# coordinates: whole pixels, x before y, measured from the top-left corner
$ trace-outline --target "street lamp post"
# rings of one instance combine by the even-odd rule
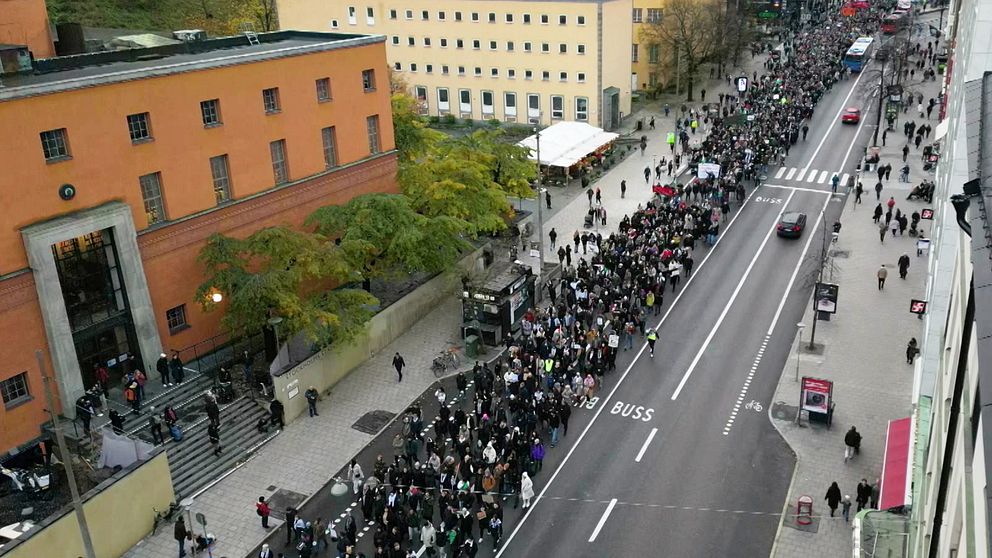
[[[878,103],[875,127],[873,135],[873,146],[878,146],[878,139],[881,122],[882,107],[884,95],[884,69],[887,62],[883,61],[881,67]]]
[[[796,368],[795,381],[798,382],[799,380],[799,375],[800,361],[799,363],[802,341],[801,336],[803,331],[806,326],[804,323],[800,322],[796,324],[798,329],[797,335],[798,337],[796,353]]]
[[[543,182],[542,175],[540,153],[540,131],[536,126],[534,130],[536,134],[537,168],[537,194],[536,198],[537,204],[538,228],[538,237],[539,267],[538,274],[542,273],[545,259],[545,255],[543,250],[544,242],[543,244],[544,233],[543,226],[542,195],[545,191],[542,187]]]
[[[823,224],[822,242],[817,281],[814,287],[813,299],[812,303],[813,307],[813,321],[810,340],[808,348],[812,351],[815,347],[815,338],[816,326],[818,319],[818,294],[817,289],[823,279],[823,271],[826,263],[827,249],[826,233],[827,225],[825,217],[825,206],[821,213]]]

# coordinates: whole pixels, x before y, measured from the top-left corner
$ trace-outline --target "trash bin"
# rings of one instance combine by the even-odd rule
[[[480,338],[476,335],[470,335],[465,338],[465,353],[468,358],[477,358],[480,352]]]

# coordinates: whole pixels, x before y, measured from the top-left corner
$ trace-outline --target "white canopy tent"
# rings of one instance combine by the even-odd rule
[[[590,154],[615,140],[619,135],[585,123],[580,122],[562,121],[540,131],[540,165],[547,166],[569,168]],[[531,149],[530,159],[537,160],[537,133],[524,139],[517,144]]]

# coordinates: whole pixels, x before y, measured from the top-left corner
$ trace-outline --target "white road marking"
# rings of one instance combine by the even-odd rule
[[[531,504],[527,511],[504,542],[500,550],[494,558],[500,558],[513,540],[566,464],[599,417],[617,391],[647,348],[647,343],[643,343],[640,349],[605,399],[592,418],[580,434],[550,477],[547,483]],[[723,234],[719,235],[716,242],[700,263],[696,271],[687,280],[670,306],[654,329],[659,329],[677,305],[684,293],[688,291],[688,286],[699,274],[698,270],[702,269],[735,223],[754,194],[759,189],[753,189],[744,202],[739,210],[734,213]]]
[[[735,301],[754,266],[775,229],[773,224],[768,230],[763,240],[733,292],[731,297],[727,304],[716,321],[690,365],[672,396],[671,399],[676,400],[689,378],[701,359],[703,355]],[[790,193],[776,219],[776,223],[781,216],[785,211],[795,193],[794,189]]]
[[[822,171],[818,180],[817,181],[818,184],[824,184],[828,176],[828,171]]]
[[[646,451],[648,447],[654,438],[658,431],[658,428],[653,428],[643,444],[640,450],[635,458],[635,462],[640,462]]]
[[[764,187],[775,188],[808,192],[824,194],[829,194],[831,193],[813,188],[796,187],[783,185],[769,184],[765,183],[760,186]]]
[[[777,308],[770,326],[765,335],[769,336],[772,334],[780,317],[786,301],[789,295],[801,266],[810,247],[812,241],[819,226],[826,208],[833,196],[828,196],[824,202],[824,206],[818,216],[816,222],[808,235],[807,240],[800,257],[791,275],[783,295]]]
[[[849,106],[848,102],[850,98],[857,89],[858,84],[867,72],[862,71],[854,82],[848,94],[841,105],[835,116],[832,120],[826,132],[820,141],[809,160],[808,164],[806,165],[805,169],[809,169],[825,142],[830,135],[831,131],[836,124],[843,112]],[[866,67],[871,64],[870,63],[864,67]]]
[[[784,173],[786,169],[786,167],[781,167],[777,172],[775,175],[775,179],[777,179],[781,178]]]
[[[792,180],[793,177],[797,171],[797,168],[793,167],[792,166],[786,176],[786,180]]]
[[[848,173],[844,173],[841,178],[840,183],[841,186],[846,186],[848,181],[850,178],[850,174]]]
[[[801,181],[803,180],[806,173],[806,169],[800,169],[798,175],[797,174],[796,179],[797,181]]]
[[[807,183],[811,183],[815,182],[817,175],[818,171],[814,168],[809,174],[807,178]]]
[[[607,507],[588,540],[590,543],[595,541],[617,503],[618,500],[614,498],[609,503]]]

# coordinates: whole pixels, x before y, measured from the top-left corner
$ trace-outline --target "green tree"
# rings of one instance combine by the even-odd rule
[[[408,166],[399,176],[400,183],[414,210],[429,217],[450,217],[467,222],[467,232],[473,235],[500,231],[507,227],[505,219],[513,214],[512,207],[507,198],[506,192],[492,181],[490,171],[483,162],[436,153],[430,155],[418,164]]]
[[[448,151],[449,156],[453,155],[480,162],[488,169],[493,182],[501,188],[508,195],[521,198],[533,197],[534,193],[531,184],[536,177],[536,164],[529,159],[529,149],[501,140],[505,133],[499,129],[480,129],[467,136],[452,141]]]
[[[332,340],[347,340],[365,325],[378,301],[367,292],[355,289],[327,290],[334,285],[353,281],[356,277],[342,252],[320,235],[298,231],[281,226],[262,229],[242,240],[218,234],[212,235],[198,257],[205,267],[207,278],[198,289],[197,296],[206,311],[212,311],[220,307],[207,296],[215,290],[223,294],[224,315],[221,324],[230,332],[253,332],[261,330],[272,316],[280,316],[284,320],[280,329],[287,337],[303,330],[315,344],[325,345]]]
[[[656,22],[643,25],[638,36],[641,43],[665,45],[674,56],[676,69],[680,69],[677,61],[682,58],[681,71],[687,90],[687,101],[693,102],[694,84],[700,65],[711,59],[722,47],[725,30],[725,7],[717,0],[669,0],[665,7],[665,18]]]
[[[416,161],[438,145],[446,136],[441,132],[428,128],[419,112],[418,102],[407,94],[397,93],[392,95],[391,100],[394,131],[394,140],[401,162]]]
[[[368,194],[354,198],[345,204],[321,207],[307,218],[306,224],[314,227],[319,234],[328,238],[337,238],[336,243],[352,267],[360,271],[365,282],[378,277],[396,277],[417,272],[439,272],[449,268],[470,245],[462,236],[468,228],[468,222],[446,215],[430,216],[418,213],[413,208],[409,198],[400,194]]]

